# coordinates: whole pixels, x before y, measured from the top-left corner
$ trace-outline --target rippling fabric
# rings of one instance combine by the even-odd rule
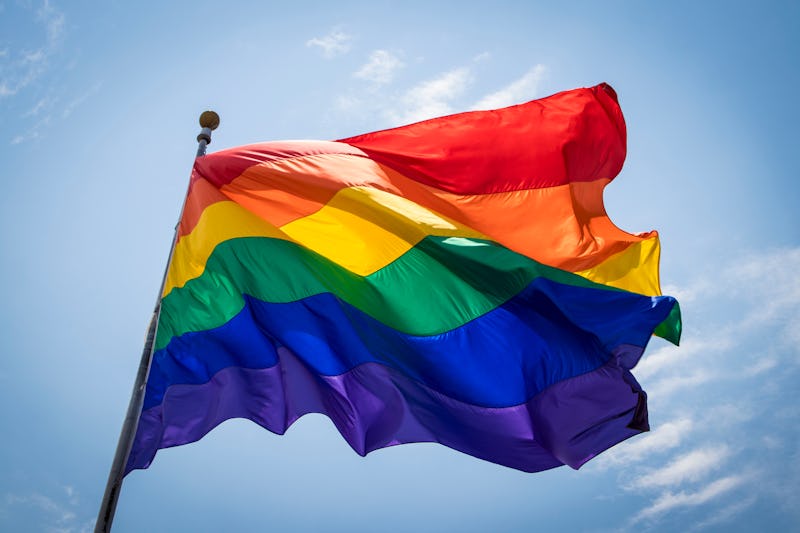
[[[498,110],[463,113],[336,141],[292,141],[263,143],[212,153],[196,161],[164,290],[155,345],[141,417],[126,471],[149,466],[158,449],[195,442],[227,418],[247,418],[278,434],[306,413],[324,413],[358,454],[405,442],[435,442],[492,462],[531,472],[566,464],[575,469],[610,446],[648,429],[646,396],[631,373],[653,333],[678,343],[681,325],[677,301],[660,293],[658,267],[660,249],[656,231],[630,235],[612,224],[603,207],[602,190],[621,171],[626,149],[625,125],[614,91],[605,83]]]

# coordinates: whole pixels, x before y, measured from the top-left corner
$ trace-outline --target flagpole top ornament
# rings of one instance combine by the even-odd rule
[[[202,128],[208,128],[213,131],[219,126],[220,120],[219,116],[216,112],[209,110],[202,112],[199,118],[199,123]]]
[[[220,122],[219,116],[216,112],[209,110],[202,112],[199,118],[199,123],[202,129],[201,130],[197,137],[198,144],[198,148],[196,157],[201,157],[205,155],[207,146],[211,141],[211,132],[219,126]]]

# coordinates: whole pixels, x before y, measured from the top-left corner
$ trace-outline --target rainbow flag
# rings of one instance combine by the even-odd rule
[[[658,273],[659,246],[656,232],[634,235],[614,227],[603,209],[602,190],[620,172],[626,153],[626,128],[614,91],[605,83],[498,110],[462,113],[337,141],[270,142],[221,151],[196,159],[164,290],[144,404],[125,473],[149,466],[158,449],[195,442],[227,418],[247,418],[280,435],[304,413],[325,413],[357,454],[407,442],[436,442],[486,460],[525,471],[538,471],[565,464],[576,468],[605,449],[648,428],[646,396],[630,372],[654,333],[677,343],[680,332],[680,312],[674,298],[660,296]]]

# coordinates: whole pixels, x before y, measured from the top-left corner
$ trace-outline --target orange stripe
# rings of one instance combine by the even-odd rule
[[[654,235],[654,232],[638,235],[632,235],[617,228],[607,216],[602,206],[602,194],[608,180],[574,183],[555,187],[478,196],[459,196],[430,189],[430,196],[423,205],[430,209],[476,230],[511,249],[545,264],[573,272],[593,268],[613,255],[622,252],[631,245]]]
[[[240,176],[218,190],[203,179],[196,181],[190,193],[180,230],[181,236],[190,233],[206,206],[224,199],[233,200],[274,226],[281,226],[318,211],[343,187],[367,186],[399,195],[478,231],[517,252],[549,265],[573,272],[593,268],[611,256],[655,234],[632,235],[617,228],[606,215],[602,202],[603,189],[610,180],[572,183],[553,187],[479,195],[461,195],[443,191],[407,178],[393,170],[366,158],[339,154],[322,154],[266,162],[249,168]]]
[[[192,183],[179,232],[180,237],[190,233],[199,219],[202,212],[207,206],[222,200],[234,200],[276,226],[280,226],[317,211],[341,189],[358,185],[371,185],[383,190],[392,190],[378,184],[387,180],[375,175],[376,164],[365,158],[336,154],[323,154],[269,161],[247,168],[240,176],[218,189],[200,176]],[[357,174],[359,178],[348,181],[343,178]],[[209,189],[213,189],[217,194],[210,193]]]
[[[183,210],[183,214],[178,227],[178,241],[182,237],[189,234],[197,225],[203,212],[208,206],[221,201],[228,200],[228,198],[209,182],[204,179],[193,176],[193,180],[190,186]]]

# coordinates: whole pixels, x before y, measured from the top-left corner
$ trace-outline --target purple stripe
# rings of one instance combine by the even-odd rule
[[[278,348],[279,364],[266,369],[227,368],[218,372],[209,382],[199,385],[174,385],[167,390],[162,404],[143,412],[126,471],[148,467],[158,449],[196,442],[217,425],[230,418],[247,418],[278,434],[283,434],[294,421],[308,413],[321,413],[327,415],[353,449],[361,455],[380,448],[408,442],[437,442],[476,457],[528,472],[540,471],[564,464],[576,468],[614,444],[647,429],[646,397],[629,371],[641,355],[643,348],[624,346],[616,349],[614,358],[597,370],[556,383],[524,404],[505,408],[477,407],[448,397],[383,365],[367,362],[339,376],[319,376],[312,373],[287,348]]]

